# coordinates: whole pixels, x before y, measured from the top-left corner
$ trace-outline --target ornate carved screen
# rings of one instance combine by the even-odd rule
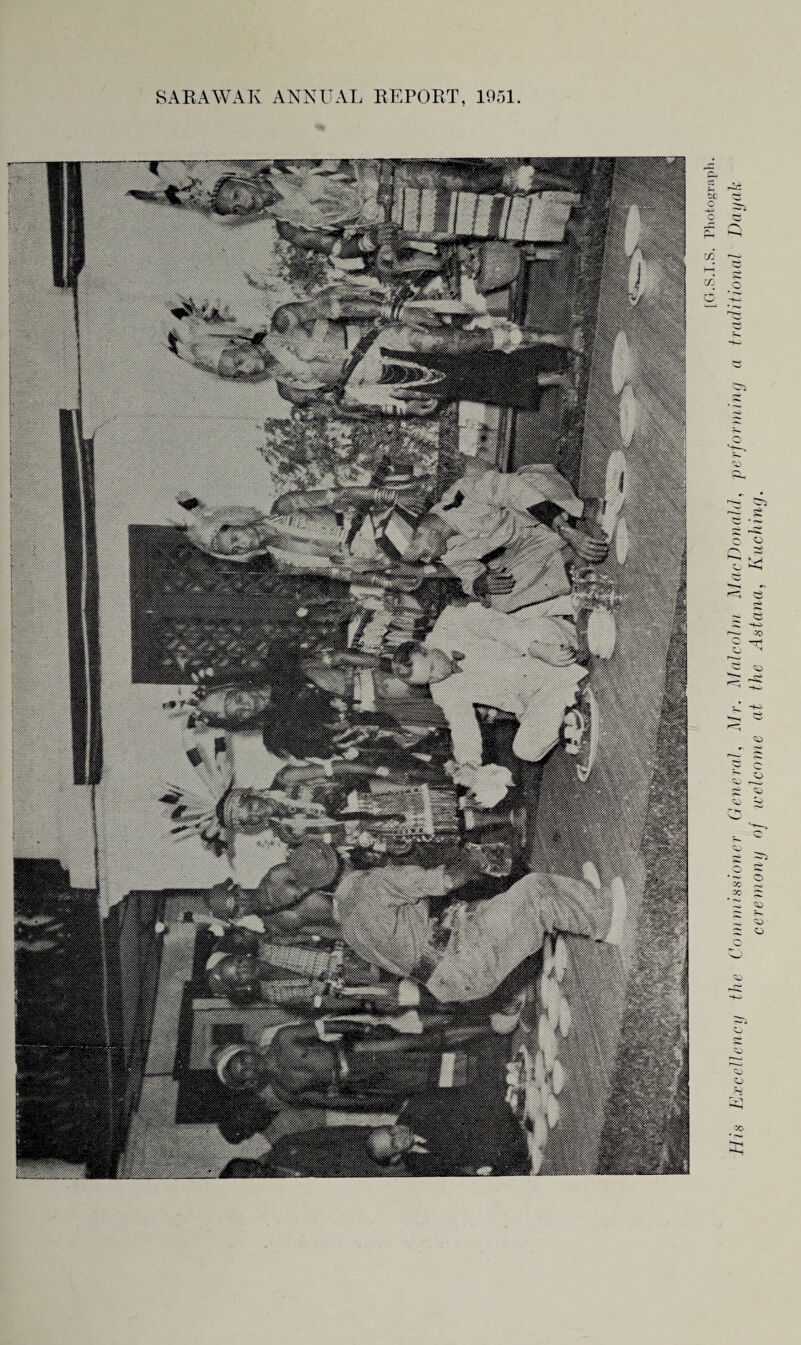
[[[195,549],[180,531],[167,526],[133,525],[129,529],[132,638],[132,681],[167,684],[184,682],[193,672],[211,668],[217,676],[257,675],[261,667],[270,661],[270,649],[279,644],[286,655],[292,650],[311,650],[323,644],[339,643],[350,611],[346,586],[338,581],[279,575],[271,569],[268,557],[243,564],[216,560]]]

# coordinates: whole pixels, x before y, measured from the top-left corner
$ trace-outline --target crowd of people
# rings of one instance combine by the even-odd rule
[[[276,649],[258,676],[220,682],[208,671],[164,706],[178,721],[198,789],[171,786],[162,797],[175,838],[198,838],[219,856],[234,856],[238,835],[266,837],[286,850],[254,890],[229,882],[208,892],[209,916],[218,939],[207,966],[209,992],[238,1006],[266,1005],[274,1019],[256,1040],[218,1047],[210,1063],[233,1100],[227,1135],[263,1133],[270,1148],[260,1162],[234,1159],[222,1176],[389,1175],[478,1175],[525,1171],[527,1150],[500,1086],[486,1088],[486,1076],[499,1068],[498,1042],[518,1024],[522,1002],[514,976],[554,929],[614,943],[622,936],[626,895],[618,879],[599,890],[574,877],[527,871],[526,821],[515,762],[539,762],[560,744],[592,769],[599,715],[590,687],[592,660],[613,651],[615,592],[602,570],[620,499],[584,499],[550,463],[507,472],[477,455],[445,489],[398,460],[380,460],[368,485],[284,493],[266,511],[181,497],[189,542],[222,564],[259,562],[333,592],[341,619],[339,639]],[[199,211],[234,224],[271,217],[284,241],[328,258],[331,280],[312,296],[278,306],[262,329],[243,327],[222,307],[184,301],[173,309],[170,350],[208,374],[248,382],[272,379],[290,404],[350,418],[430,415],[458,398],[534,410],[548,385],[571,397],[568,361],[576,333],[533,333],[489,311],[480,287],[492,248],[559,245],[580,198],[570,183],[517,163],[264,163],[152,165],[160,185],[135,198]],[[230,736],[260,733],[266,750],[260,787],[237,783]],[[513,724],[511,765],[496,756],[492,726],[499,719]],[[480,260],[453,294],[454,247]],[[360,1113],[374,1123],[323,1126],[324,1112]]]

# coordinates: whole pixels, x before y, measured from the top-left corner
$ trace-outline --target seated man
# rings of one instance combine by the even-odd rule
[[[491,611],[479,603],[447,606],[441,613],[424,643],[407,643],[399,647],[393,659],[393,672],[414,686],[427,686],[435,703],[443,710],[450,727],[453,757],[458,764],[482,765],[482,738],[475,705],[490,706],[513,714],[521,721],[512,749],[521,760],[538,761],[557,744],[566,711],[576,699],[577,690],[588,671],[576,661],[577,638],[569,598],[558,598],[514,614]]]
[[[438,869],[427,870],[414,866],[388,867],[344,875],[332,903],[345,940],[361,957],[395,974],[419,981],[439,1002],[467,1002],[491,995],[514,969],[541,948],[546,932],[561,931],[615,944],[621,942],[626,916],[626,892],[619,877],[597,891],[585,881],[544,873],[527,873],[502,894],[472,903],[455,901],[439,917],[433,914],[430,903],[475,880],[484,865],[480,852],[468,852]]]
[[[421,520],[403,555],[405,562],[429,564],[439,559],[457,576],[465,593],[498,610],[509,612],[571,592],[571,583],[566,564],[572,553],[590,564],[603,562],[609,549],[604,530],[605,501],[580,499],[551,464],[527,467],[513,473],[503,473],[480,458],[469,459],[463,476],[447,490],[438,504]]]
[[[220,1173],[220,1178],[310,1178],[368,1177],[375,1178],[402,1176],[404,1171],[396,1166],[388,1167],[372,1158],[366,1145],[371,1129],[361,1125],[316,1126],[301,1133],[284,1135],[276,1140],[259,1160],[232,1159]]]
[[[488,1077],[453,1094],[409,1098],[401,1109],[394,1125],[373,1128],[366,1143],[369,1156],[388,1171],[411,1176],[500,1176],[529,1173],[531,1165],[525,1137],[505,1099],[502,1081]],[[492,1054],[487,1051],[487,1064]]]

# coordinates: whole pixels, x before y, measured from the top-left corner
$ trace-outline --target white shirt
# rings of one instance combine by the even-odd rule
[[[557,668],[526,652],[534,640],[546,643],[569,643],[559,617],[569,599],[558,598],[514,614],[488,609],[478,602],[444,608],[424,643],[451,656],[456,651],[464,656],[458,672],[429,686],[432,699],[441,707],[449,723],[455,761],[480,765],[482,760],[481,730],[474,707],[481,704],[511,713],[520,719],[541,691],[553,689],[555,685],[575,686],[585,672],[576,663]]]
[[[536,535],[541,538],[545,556],[548,550],[558,553],[565,545],[553,531],[537,521],[528,511],[544,501],[552,501],[569,514],[579,517],[583,507],[582,502],[554,466],[546,463],[528,466],[511,473],[505,473],[491,467],[460,478],[447,490],[432,511],[447,521],[457,531],[448,540],[442,560],[459,579],[466,594],[472,597],[474,580],[485,571],[484,556],[500,548],[509,548]]]

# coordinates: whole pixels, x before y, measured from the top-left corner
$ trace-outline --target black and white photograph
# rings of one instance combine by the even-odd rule
[[[689,1174],[685,433],[685,174],[683,157],[15,161],[9,170],[14,926],[17,1176],[24,1179],[413,1178]]]

